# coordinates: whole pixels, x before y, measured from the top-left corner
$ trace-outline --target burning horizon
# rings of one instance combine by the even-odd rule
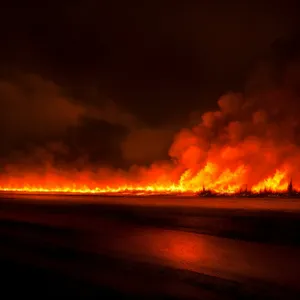
[[[0,190],[14,192],[65,193],[156,194],[169,194],[176,193],[195,194],[204,188],[217,193],[233,194],[246,189],[255,193],[265,189],[275,192],[285,191],[292,177],[295,189],[300,191],[300,174],[298,170],[298,165],[300,161],[300,136],[298,115],[291,102],[290,106],[285,105],[285,98],[296,100],[296,96],[291,96],[287,90],[279,90],[265,93],[254,99],[241,94],[230,93],[221,97],[218,102],[219,110],[204,113],[196,126],[189,129],[183,129],[176,135],[169,151],[170,161],[154,162],[150,167],[138,166],[134,165],[127,171],[109,168],[102,168],[96,169],[87,167],[81,170],[67,166],[56,166],[50,159],[39,166],[27,164],[20,162],[13,164],[4,164],[4,171],[0,176]],[[264,105],[260,105],[263,96]]]
[[[61,3],[40,11],[13,6],[7,7],[2,20],[3,40],[0,85],[0,191],[50,193],[174,194],[181,193],[193,195],[203,190],[231,194],[246,191],[258,192],[262,190],[285,191],[292,178],[294,190],[300,190],[300,33],[298,29],[298,2],[286,4],[284,9],[270,2],[263,10],[260,1],[249,5],[238,1],[222,4],[219,10],[210,2],[203,5],[201,1],[179,5],[149,1],[149,6],[122,3],[121,8],[113,2],[102,5],[102,1],[93,1],[89,5]],[[223,94],[232,88],[234,92]]]

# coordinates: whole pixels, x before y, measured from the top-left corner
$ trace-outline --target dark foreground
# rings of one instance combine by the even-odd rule
[[[1,299],[10,299],[18,295],[33,297],[73,297],[85,299],[94,298],[167,299],[300,299],[300,201],[295,199],[276,200],[256,199],[206,199],[110,198],[59,196],[16,196],[3,194],[0,201],[0,241]]]

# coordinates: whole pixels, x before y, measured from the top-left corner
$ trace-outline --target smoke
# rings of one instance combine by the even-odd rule
[[[30,136],[43,135],[45,136],[65,132],[67,128],[74,126],[79,126],[82,119],[86,117],[101,120],[113,125],[118,125],[130,128],[136,127],[137,121],[133,115],[121,109],[111,100],[106,100],[100,99],[101,105],[95,105],[87,104],[89,99],[76,99],[67,95],[65,90],[52,81],[35,74],[20,74],[8,79],[0,79],[0,116],[1,128],[8,133],[11,138],[18,138],[24,135]]]
[[[121,156],[121,141],[127,133],[137,129],[140,124],[134,116],[120,107],[113,101],[102,98],[98,95],[97,99],[90,99],[88,93],[79,99],[67,93],[66,89],[52,81],[35,74],[16,73],[13,77],[0,79],[0,131],[2,142],[0,152],[5,162],[9,163],[19,161],[20,164],[29,165],[30,157],[34,157],[43,166],[43,161],[52,162],[63,159],[59,153],[48,147],[49,143],[57,143],[69,151],[63,156],[67,163],[73,155],[73,160],[86,162],[91,153],[99,152],[98,159],[116,160],[116,156]],[[47,153],[42,160],[41,153]],[[92,144],[86,141],[91,140]],[[37,154],[36,149],[40,149]]]
[[[124,159],[130,162],[139,163],[150,163],[163,157],[172,141],[173,132],[171,130],[163,129],[155,129],[143,128],[141,129],[136,129],[130,132],[121,145],[122,153]]]
[[[219,97],[217,111],[204,112],[197,125],[182,130],[177,134],[168,154],[177,162],[177,166],[189,171],[186,182],[187,186],[195,183],[215,187],[222,186],[223,188],[248,186],[252,187],[265,180],[274,176],[280,172],[285,175],[276,184],[284,187],[292,176],[300,184],[299,166],[300,162],[300,125],[299,121],[300,109],[299,77],[300,69],[299,59],[279,64],[277,60],[270,64],[262,62],[250,76],[244,93],[237,93],[231,92]]]
[[[73,102],[68,97],[64,96],[61,90],[56,84],[37,75],[30,74],[21,76],[12,80],[0,80],[0,103],[1,107],[0,114],[0,125],[3,130],[10,139],[17,139],[23,136],[39,136],[56,134],[64,131],[70,126],[77,126],[81,115],[85,112],[84,107]]]
[[[105,121],[106,122],[113,125],[119,125],[124,127],[130,130],[132,130],[139,126],[139,123],[136,117],[130,113],[124,110],[120,109],[117,104],[113,101],[109,99],[109,100],[105,101],[103,105],[99,108],[92,107],[88,108],[87,112],[89,117]]]
[[[24,76],[18,82],[4,81],[0,83],[1,100],[8,114],[4,114],[0,122],[9,127],[9,133],[16,138],[23,134],[41,135],[45,133],[61,133],[70,128],[82,128],[80,144],[84,144],[84,137],[88,138],[92,153],[105,154],[117,149],[124,160],[130,163],[131,167],[126,171],[108,166],[99,166],[91,161],[87,151],[69,164],[67,159],[74,150],[71,145],[62,141],[29,148],[25,151],[13,152],[10,156],[10,164],[5,164],[4,170],[6,174],[21,174],[37,167],[29,179],[38,181],[41,186],[55,183],[59,185],[64,179],[64,187],[76,183],[82,190],[95,188],[100,184],[114,187],[131,186],[157,186],[171,190],[174,185],[184,190],[197,191],[203,186],[220,191],[236,191],[246,186],[255,190],[263,187],[284,189],[291,177],[300,186],[300,124],[299,120],[300,108],[300,92],[299,87],[300,61],[296,56],[291,60],[284,60],[281,55],[267,62],[263,61],[251,74],[243,92],[230,92],[223,95],[218,99],[216,109],[199,115],[198,111],[191,114],[194,125],[180,130],[172,139],[173,131],[165,128],[150,128],[112,101],[104,101],[102,106],[88,105],[83,101],[76,101],[63,95],[62,89],[53,83],[36,76]],[[112,135],[111,127],[125,129],[115,141],[111,136],[117,136],[115,131]],[[37,174],[43,174],[42,181],[36,179]],[[100,129],[103,123],[110,125]],[[164,155],[168,151],[168,161]],[[74,133],[74,140],[79,138]],[[90,122],[91,126],[83,127]]]

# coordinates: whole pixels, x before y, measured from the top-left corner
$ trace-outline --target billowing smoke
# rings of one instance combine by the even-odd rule
[[[112,101],[105,102],[102,108],[87,105],[64,96],[55,84],[34,76],[26,76],[17,84],[13,82],[1,82],[0,91],[6,112],[1,118],[2,126],[8,126],[10,135],[16,138],[21,134],[43,135],[44,132],[55,134],[77,127],[83,127],[84,121],[88,119],[93,125],[89,130],[81,132],[82,141],[88,132],[88,140],[93,151],[99,154],[110,143],[107,153],[117,148],[121,157],[132,165],[126,170],[91,162],[91,155],[82,151],[71,162],[67,159],[74,150],[69,144],[60,140],[20,151],[12,152],[9,158],[10,163],[4,162],[0,184],[1,188],[20,190],[24,189],[42,191],[80,191],[93,192],[134,190],[159,191],[198,191],[203,187],[221,192],[235,192],[245,188],[257,191],[264,188],[284,190],[292,177],[298,189],[300,185],[300,123],[299,119],[300,107],[299,103],[300,92],[299,87],[300,61],[295,57],[290,61],[279,59],[274,61],[263,61],[252,73],[243,92],[229,92],[218,98],[216,110],[200,114],[196,112],[192,114],[194,126],[180,130],[172,139],[172,130],[165,128],[149,128],[128,112],[121,109]],[[97,125],[104,122],[107,126],[97,129]],[[162,159],[168,150],[169,160]],[[111,126],[117,131],[110,135]],[[79,140],[75,133],[72,140]],[[110,136],[119,136],[114,141]]]
[[[123,156],[126,160],[130,162],[143,163],[147,162],[150,163],[160,158],[163,153],[167,152],[168,148],[172,141],[173,132],[171,130],[163,129],[156,129],[142,128],[131,131],[121,145]]]
[[[77,126],[80,116],[86,112],[83,106],[75,103],[69,98],[63,95],[59,87],[51,81],[42,78],[36,75],[28,74],[9,80],[0,79],[0,103],[1,107],[0,116],[0,125],[2,129],[10,139],[17,139],[23,136],[40,136],[59,133],[66,130],[70,126]]]
[[[218,110],[204,113],[197,125],[190,129],[184,129],[178,133],[170,149],[169,154],[183,170],[188,170],[184,178],[185,184],[193,188],[198,184],[219,190],[237,190],[244,187],[257,189],[266,187],[271,188],[275,186],[280,189],[286,188],[287,184],[291,178],[300,185],[299,167],[300,163],[300,123],[299,119],[300,111],[299,75],[300,65],[299,60],[295,60],[279,65],[262,63],[250,77],[244,93],[227,93],[218,100]]]
[[[282,110],[276,109],[276,101],[268,110],[257,101],[243,97],[239,94],[231,93],[220,98],[218,102],[219,110],[203,114],[201,123],[191,129],[183,129],[176,137],[169,153],[183,169],[187,169],[191,172],[188,180],[198,177],[197,182],[209,187],[215,184],[220,188],[224,185],[224,189],[246,186],[252,187],[265,179],[274,176],[277,170],[285,173],[284,183],[279,184],[286,184],[290,177],[299,178],[298,171],[298,165],[300,161],[300,149],[297,144],[299,125],[296,114],[287,114]]]

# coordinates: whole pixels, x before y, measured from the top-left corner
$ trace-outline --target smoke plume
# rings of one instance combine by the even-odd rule
[[[64,142],[49,143],[41,147],[34,147],[25,152],[13,152],[10,156],[11,163],[4,163],[0,185],[2,189],[15,190],[95,192],[120,191],[197,192],[203,187],[219,192],[236,192],[245,188],[257,191],[264,189],[284,190],[292,177],[297,188],[300,188],[300,126],[299,122],[300,102],[299,77],[300,61],[296,55],[289,60],[283,59],[282,48],[278,55],[269,60],[264,60],[251,74],[243,91],[226,93],[218,99],[216,109],[202,114],[192,113],[194,126],[185,128],[176,133],[171,143],[172,130],[164,128],[149,128],[128,112],[122,110],[113,102],[108,102],[101,108],[88,105],[65,97],[54,83],[43,80],[36,76],[24,76],[18,83],[7,81],[0,82],[1,103],[5,109],[1,119],[2,125],[8,127],[10,136],[15,137],[25,134],[41,135],[46,132],[55,134],[77,126],[81,126],[84,118],[100,121],[115,127],[120,125],[124,130],[117,140],[112,140],[112,146],[120,151],[122,158],[133,165],[127,170],[92,164],[87,154],[69,164],[65,161],[73,149]],[[93,133],[90,146],[98,153],[108,143],[110,134],[105,130],[98,129]],[[169,159],[163,159],[163,153],[168,149]],[[149,164],[152,159],[156,162]]]

